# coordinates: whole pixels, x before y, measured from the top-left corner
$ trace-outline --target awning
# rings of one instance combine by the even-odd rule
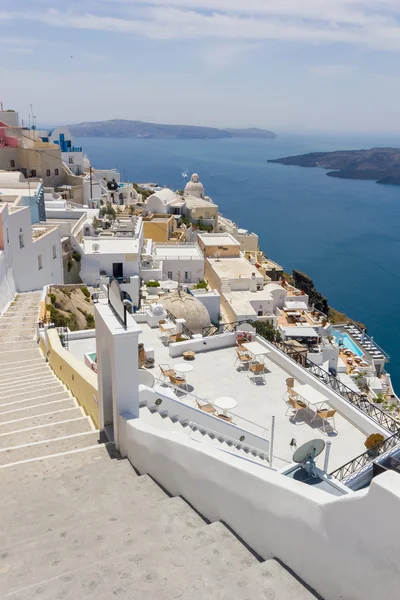
[[[311,327],[283,327],[283,332],[285,337],[300,338],[318,338],[318,335],[315,330]]]
[[[304,302],[297,301],[289,302],[291,301],[286,301],[283,307],[287,310],[297,310],[301,309],[302,310],[306,310],[307,308],[307,304],[304,300]]]

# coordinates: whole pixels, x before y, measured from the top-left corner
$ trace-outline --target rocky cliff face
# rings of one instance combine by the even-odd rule
[[[307,275],[297,270],[293,270],[293,276],[294,285],[299,289],[305,292],[309,297],[310,301],[310,305],[314,304],[316,309],[322,312],[327,315],[329,310],[329,307],[327,298],[317,291],[315,287],[312,279]]]

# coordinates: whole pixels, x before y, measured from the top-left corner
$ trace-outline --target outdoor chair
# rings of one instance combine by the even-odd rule
[[[169,375],[169,379],[172,384],[177,387],[182,387],[182,386],[186,387],[186,381],[184,378],[180,377],[175,374],[176,375]]]
[[[295,398],[297,395],[294,391],[293,389],[295,381],[293,377],[291,377],[286,379],[286,391],[284,395],[284,400],[285,400],[290,397]]]
[[[257,383],[257,378],[261,380],[262,383],[265,383],[265,365],[262,363],[256,362],[252,362],[249,366],[248,376],[249,378],[253,383]]]
[[[243,365],[249,365],[252,360],[252,359],[250,355],[245,353],[238,350],[236,350],[236,354],[237,356],[234,367],[239,361],[239,368]]]
[[[214,416],[216,412],[216,408],[210,403],[201,404],[196,398],[196,403],[198,408],[203,411],[209,414],[214,414]]]
[[[298,414],[301,410],[307,410],[307,406],[303,401],[294,399],[293,397],[289,396],[289,397],[287,402],[288,408],[286,412],[286,417],[291,410],[296,411],[291,415],[291,419],[295,420]]]
[[[313,422],[318,416],[322,421],[322,428],[324,433],[326,433],[326,424],[328,421],[332,421],[333,425],[332,429],[336,431],[335,420],[334,416],[335,418],[336,409],[325,408],[321,408],[315,412],[315,414],[311,422]]]
[[[170,376],[176,376],[176,372],[167,364],[159,364],[159,367],[161,371],[161,373],[165,380],[168,380]]]
[[[173,343],[174,343],[180,340],[182,336],[181,337],[181,333],[175,333],[177,334],[170,335],[168,338],[168,344]]]
[[[232,417],[230,417],[227,415],[222,414],[218,414],[217,417],[220,418],[220,419],[230,423],[232,422]]]

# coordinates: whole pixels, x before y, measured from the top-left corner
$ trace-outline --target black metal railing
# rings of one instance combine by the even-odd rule
[[[188,327],[184,324],[182,324],[182,334],[188,338],[188,339],[192,339],[193,335],[193,334]],[[175,324],[176,324],[176,319],[174,315],[169,311],[165,309],[166,314],[169,320]]]
[[[350,461],[330,473],[329,475],[342,482],[346,481],[356,474],[361,472],[381,455],[400,444],[400,433],[396,431],[396,433]]]
[[[371,403],[367,396],[353,390],[340,381],[336,376],[317,365],[308,359],[305,353],[301,353],[285,342],[274,340],[267,340],[265,337],[258,333],[261,338],[270,343],[329,387],[343,398],[370,418],[391,433],[397,433],[400,429],[400,424],[390,415],[386,413],[380,408]],[[217,327],[206,328],[208,331],[203,330],[203,336],[207,333],[210,335],[217,335],[221,333],[236,331],[245,323],[255,324],[248,320],[231,323],[225,323]]]
[[[231,333],[235,332],[239,329],[241,325],[245,323],[249,323],[250,322],[247,320],[229,323],[221,323],[218,325],[212,325],[208,327],[202,329],[202,336],[205,337],[227,333]]]

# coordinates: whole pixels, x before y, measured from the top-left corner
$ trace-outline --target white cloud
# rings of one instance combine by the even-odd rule
[[[148,38],[165,40],[200,39],[247,41],[278,40],[317,44],[336,43],[356,44],[376,49],[400,51],[400,23],[398,19],[400,7],[394,0],[376,0],[371,2],[358,0],[249,0],[245,3],[241,0],[111,0],[87,0],[75,5],[71,4],[69,10],[58,10],[50,0],[44,3],[44,9],[39,11],[9,12],[0,12],[0,19],[38,21],[54,27],[106,31],[120,33],[134,33]]]

